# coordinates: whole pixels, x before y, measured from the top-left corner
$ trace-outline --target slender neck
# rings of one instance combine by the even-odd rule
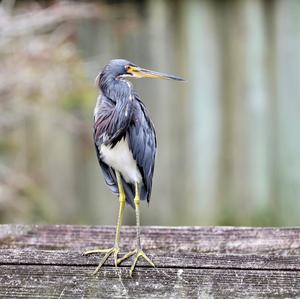
[[[108,104],[108,100],[102,99],[104,102],[103,109],[101,110],[100,98],[98,98],[95,110],[95,119],[96,125],[104,119],[104,123],[106,123],[105,131],[107,136],[105,143],[111,145],[112,147],[126,134],[126,130],[129,125],[132,118],[133,112],[133,102],[134,98],[132,94],[131,84],[124,80],[117,79],[111,76],[105,76],[105,73],[101,73],[99,80],[99,86],[102,92],[105,97],[111,99]],[[113,105],[111,101],[115,103]]]
[[[100,76],[99,81],[99,87],[103,94],[104,95],[109,98],[115,102],[116,102],[121,99],[128,99],[131,93],[131,83],[127,81],[115,78],[114,76],[104,73],[103,72]]]

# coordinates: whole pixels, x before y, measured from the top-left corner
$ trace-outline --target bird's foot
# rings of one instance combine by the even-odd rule
[[[83,255],[96,254],[101,253],[105,253],[105,255],[102,259],[97,267],[93,273],[94,276],[100,269],[105,262],[112,253],[114,256],[114,263],[117,268],[118,263],[118,259],[119,247],[111,247],[113,248],[103,249],[98,249],[90,250],[83,252]]]
[[[136,250],[131,251],[125,255],[121,258],[117,260],[117,264],[119,264],[133,255],[135,255],[133,263],[130,269],[130,275],[132,278],[132,275],[139,257],[143,257],[152,267],[155,267],[155,265],[150,259],[143,251],[142,249],[138,248],[134,249]]]

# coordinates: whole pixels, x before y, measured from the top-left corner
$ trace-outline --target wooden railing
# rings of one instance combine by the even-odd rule
[[[98,247],[107,248],[113,245],[115,231],[113,227],[50,225],[1,225],[0,230],[0,298],[163,298],[300,298],[300,228],[246,228],[224,227],[142,227],[142,242],[144,250],[155,263],[157,268],[151,268],[140,258],[132,278],[129,275],[130,260],[118,267],[114,267],[111,257],[96,276],[91,274],[100,260],[100,256],[82,256],[83,250]],[[135,241],[135,227],[123,227],[121,233],[121,255],[134,247]]]

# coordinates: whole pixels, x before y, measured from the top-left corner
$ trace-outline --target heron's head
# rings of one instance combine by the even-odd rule
[[[172,75],[157,72],[145,69],[138,66],[129,61],[122,59],[114,59],[109,62],[104,68],[102,72],[102,74],[110,75],[111,76],[117,79],[128,78],[126,77],[139,78],[155,78],[170,79],[180,81],[185,81],[182,78]]]

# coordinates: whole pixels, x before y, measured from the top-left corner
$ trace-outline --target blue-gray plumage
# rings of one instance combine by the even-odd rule
[[[111,149],[115,147],[118,142],[127,139],[129,149],[132,154],[142,178],[140,196],[142,200],[146,199],[149,203],[151,192],[154,167],[157,145],[154,127],[147,110],[132,87],[131,83],[120,77],[125,70],[124,67],[130,63],[124,60],[113,60],[104,69],[99,77],[98,84],[102,94],[98,100],[95,108],[94,123],[94,140],[96,148],[97,156],[107,184],[113,193],[119,194],[115,169],[105,162],[101,153],[101,147],[103,144]],[[135,188],[134,181],[126,181],[121,171],[122,182],[126,196],[126,202],[134,207],[134,195]],[[117,66],[115,73],[106,72],[115,66]]]
[[[104,68],[97,78],[97,83],[101,93],[98,97],[94,113],[94,139],[98,160],[103,173],[106,183],[112,192],[118,195],[120,204],[116,235],[115,243],[114,247],[107,249],[98,249],[85,252],[85,254],[96,253],[105,253],[104,257],[97,268],[94,273],[98,271],[108,257],[113,253],[116,266],[132,255],[136,255],[129,274],[132,274],[139,256],[143,256],[153,267],[154,265],[141,249],[139,228],[140,224],[140,219],[139,210],[140,200],[145,200],[150,201],[152,186],[152,182],[157,146],[155,130],[147,109],[130,83],[127,79],[128,77],[143,78],[163,78],[183,81],[181,78],[144,69],[126,60],[120,59],[116,59],[111,61]],[[130,252],[120,259],[117,259],[119,249],[120,227],[122,222],[123,212],[125,201],[134,208],[136,212],[137,228],[137,244],[136,249]]]

